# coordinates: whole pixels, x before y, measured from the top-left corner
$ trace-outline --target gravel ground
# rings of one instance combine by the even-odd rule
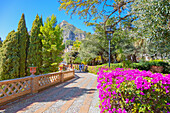
[[[86,98],[86,96],[91,89],[92,85],[96,80],[97,76],[89,73],[80,73],[76,71],[76,73],[77,77],[64,83],[50,88],[43,91],[39,93],[32,95],[33,96],[29,98],[24,100],[24,99],[18,102],[12,104],[7,108],[5,109],[5,113],[15,113],[22,110],[23,113],[33,113],[37,110],[46,107],[46,105],[51,103],[51,104],[46,111],[43,112],[46,113],[60,113],[61,111],[61,109],[60,109],[65,103],[71,99],[75,99],[73,103],[71,105],[67,110],[66,113],[78,113]],[[100,111],[98,107],[99,100],[98,95],[97,89],[95,89],[91,103],[89,109],[89,113],[99,113]],[[84,85],[85,84],[89,81],[90,79],[90,82],[86,85]],[[86,86],[83,88],[81,88],[83,85]],[[23,109],[27,107],[29,109]]]

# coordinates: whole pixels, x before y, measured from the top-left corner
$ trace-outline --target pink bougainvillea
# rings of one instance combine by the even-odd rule
[[[165,112],[169,112],[169,110],[168,106],[170,102],[170,74],[164,75],[160,73],[156,73],[154,74],[149,71],[140,71],[136,69],[130,69],[116,68],[116,69],[109,72],[108,71],[110,70],[106,69],[99,69],[97,81],[98,81],[98,85],[97,87],[99,91],[100,105],[101,113],[112,113],[116,112],[120,113],[135,112],[150,112],[148,111],[159,112],[163,111]]]

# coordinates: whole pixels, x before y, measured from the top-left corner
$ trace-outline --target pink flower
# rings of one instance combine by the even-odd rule
[[[117,90],[119,91],[121,86],[123,86],[122,83],[124,82],[126,87],[126,83],[132,82],[132,84],[134,87],[134,92],[132,93],[136,93],[137,89],[141,90],[140,95],[145,95],[144,91],[151,93],[152,93],[153,90],[154,93],[155,89],[159,89],[159,85],[162,84],[161,87],[166,93],[169,93],[170,91],[170,87],[166,85],[169,84],[170,84],[170,74],[166,75],[165,76],[159,73],[152,74],[150,71],[140,71],[136,69],[130,69],[126,70],[122,68],[118,68],[114,70],[111,72],[105,72],[109,69],[105,69],[101,68],[98,73],[98,77],[97,80],[98,84],[97,87],[99,91],[99,96],[101,104],[100,109],[101,107],[101,113],[105,112],[110,113],[116,112],[121,113],[127,113],[127,111],[125,109],[117,108],[117,111],[115,107],[111,110],[110,110],[112,106],[113,102],[112,100],[119,98],[121,98],[121,96],[125,96],[126,95],[121,95],[121,93],[116,93]],[[127,99],[129,98],[125,99],[126,104],[127,103],[129,103],[129,101],[133,103],[135,102],[135,97],[134,96],[131,100]],[[170,105],[170,103],[166,103],[166,105]],[[142,97],[142,99],[145,99],[145,97]],[[116,87],[117,89],[113,89]],[[132,87],[131,85],[130,87]],[[124,94],[123,92],[122,94]],[[151,89],[151,92],[150,91]]]
[[[128,103],[129,101],[129,99],[125,99],[127,100],[124,102]]]
[[[116,88],[119,88],[120,86],[120,84],[118,84]]]
[[[112,93],[113,95],[117,94],[114,90]]]
[[[131,102],[134,102],[135,98],[134,96],[131,100]]]
[[[124,108],[123,113],[127,113],[127,112]]]
[[[113,107],[112,112],[116,111],[116,108],[114,108]]]
[[[110,111],[109,109],[108,113],[112,113],[111,109]]]
[[[142,92],[140,92],[141,95],[146,95]]]

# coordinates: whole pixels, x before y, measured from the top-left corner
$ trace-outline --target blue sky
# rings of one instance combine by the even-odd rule
[[[30,31],[32,26],[32,22],[33,22],[37,14],[42,15],[43,19],[43,23],[45,21],[47,17],[51,16],[53,14],[57,16],[57,20],[59,24],[61,22],[64,20],[83,30],[83,31],[92,32],[93,32],[93,28],[91,27],[85,27],[87,26],[83,23],[83,19],[80,20],[78,15],[72,17],[72,19],[70,19],[70,15],[67,15],[63,9],[63,11],[59,11],[58,9],[60,5],[57,1],[57,0],[18,0],[0,0],[0,37],[4,40],[9,32],[13,30],[17,30],[19,20],[20,20],[22,13],[26,14],[25,15],[26,24],[28,31]]]

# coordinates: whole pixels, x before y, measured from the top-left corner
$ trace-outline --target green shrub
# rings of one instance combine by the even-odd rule
[[[168,74],[169,72],[170,74],[170,65],[168,64],[169,63],[162,60],[152,60],[150,61],[142,62],[138,63],[134,63],[130,65],[130,68],[142,70],[147,70],[147,71],[151,69],[151,66],[163,66],[164,69],[162,73]]]

